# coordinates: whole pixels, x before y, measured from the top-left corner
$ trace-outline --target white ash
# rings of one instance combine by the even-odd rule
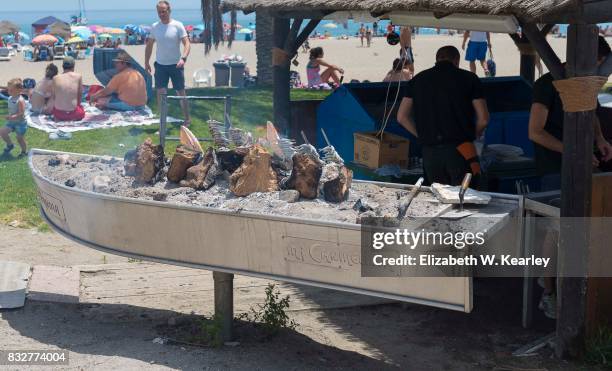
[[[398,213],[399,198],[407,196],[408,191],[364,183],[353,182],[347,201],[339,203],[329,203],[320,198],[309,200],[301,199],[297,202],[288,202],[280,197],[280,191],[267,193],[254,193],[245,197],[234,196],[229,190],[229,185],[225,177],[218,177],[215,184],[207,191],[198,191],[169,182],[165,178],[154,185],[135,184],[133,177],[124,176],[123,160],[109,157],[71,156],[69,160],[57,163],[55,155],[35,155],[32,160],[35,168],[42,176],[63,185],[73,183],[75,188],[94,192],[94,179],[104,179],[104,194],[194,206],[201,206],[237,212],[249,212],[263,214],[295,217],[336,222],[356,223],[365,208],[354,207],[359,200],[368,206],[368,215],[396,217]],[[430,192],[420,192],[413,201],[407,213],[407,218],[416,217],[432,217],[441,213],[447,206],[439,203]]]

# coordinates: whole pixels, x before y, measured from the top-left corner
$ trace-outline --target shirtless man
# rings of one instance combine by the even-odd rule
[[[79,121],[83,119],[85,115],[84,109],[81,105],[82,93],[82,76],[74,71],[75,63],[74,57],[67,57],[63,58],[63,73],[58,75],[53,78],[53,93],[54,101],[53,116],[56,121]]]

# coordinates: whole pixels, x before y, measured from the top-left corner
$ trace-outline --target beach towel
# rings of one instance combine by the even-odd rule
[[[66,122],[56,122],[51,115],[32,115],[28,112],[26,115],[26,120],[29,126],[49,133],[60,130],[64,132],[72,132],[96,129],[129,126],[145,126],[159,123],[159,118],[153,113],[149,107],[138,111],[129,111],[123,112],[111,110],[101,110],[84,102],[85,116],[82,121]],[[168,116],[168,123],[180,122],[181,121]]]

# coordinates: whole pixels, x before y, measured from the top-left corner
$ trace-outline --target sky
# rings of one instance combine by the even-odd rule
[[[56,0],[51,2],[46,0],[10,1],[2,0],[2,11],[19,11],[44,10],[67,11],[74,11],[79,9],[79,0]],[[86,11],[93,10],[126,9],[143,9],[155,7],[157,0],[130,0],[126,2],[126,0],[85,0],[85,7]],[[199,9],[201,4],[200,0],[171,0],[172,7],[175,9]],[[48,5],[53,3],[53,6]]]

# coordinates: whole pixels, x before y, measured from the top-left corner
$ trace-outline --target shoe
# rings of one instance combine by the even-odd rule
[[[543,311],[546,317],[552,319],[556,319],[556,294],[543,294],[539,303],[538,308]]]
[[[27,156],[29,154],[26,152],[22,151],[18,156],[18,158],[22,158]]]
[[[14,144],[11,144],[6,146],[3,152],[5,155],[9,153],[13,150],[14,146]]]

